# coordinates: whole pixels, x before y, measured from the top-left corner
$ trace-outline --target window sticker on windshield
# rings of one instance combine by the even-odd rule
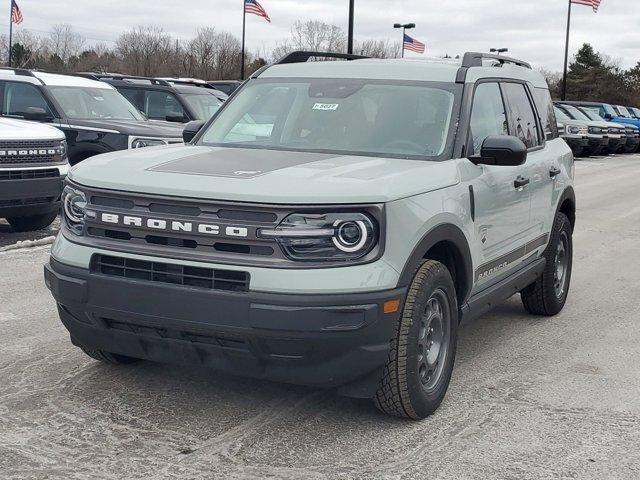
[[[334,111],[338,109],[339,105],[340,104],[331,104],[319,103],[315,103],[313,107],[313,110]]]

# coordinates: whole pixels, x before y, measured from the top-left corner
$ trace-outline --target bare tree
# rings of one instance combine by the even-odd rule
[[[68,24],[56,24],[51,29],[48,38],[45,40],[50,54],[58,57],[65,64],[69,63],[70,58],[76,56],[81,52],[86,41],[84,37],[73,30],[72,26]]]
[[[139,26],[128,32],[121,34],[116,43],[116,52],[120,56],[123,68],[128,72],[135,75],[154,76],[165,74],[167,71],[167,63],[170,58],[174,54],[172,37],[164,31],[161,27],[155,26]]]
[[[402,44],[398,42],[391,42],[388,40],[381,40],[372,39],[359,42],[357,42],[354,48],[354,52],[361,55],[378,58],[396,58],[400,57],[402,46]]]

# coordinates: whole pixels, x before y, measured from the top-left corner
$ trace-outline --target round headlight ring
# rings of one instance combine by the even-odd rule
[[[346,253],[354,253],[359,251],[367,244],[368,236],[367,228],[364,221],[358,220],[354,221],[350,220],[345,222],[339,220],[334,223],[334,228],[336,229],[336,233],[332,239],[335,246],[340,250]],[[348,234],[355,228],[359,230],[359,235],[355,240]]]
[[[87,202],[85,197],[82,193],[72,189],[68,189],[65,196],[63,204],[64,211],[67,218],[70,222],[77,224],[82,223],[84,219]]]

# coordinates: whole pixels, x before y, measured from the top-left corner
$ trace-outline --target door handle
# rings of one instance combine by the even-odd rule
[[[549,172],[550,178],[554,178],[559,175],[561,174],[561,170],[557,167],[553,166],[550,170]]]
[[[514,182],[514,187],[517,189],[521,188],[529,184],[530,182],[530,178],[526,178],[522,176],[518,176]]]

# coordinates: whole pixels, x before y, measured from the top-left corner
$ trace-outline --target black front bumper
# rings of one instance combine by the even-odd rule
[[[305,295],[274,294],[253,292],[236,293],[195,288],[112,277],[65,265],[53,260],[45,268],[45,281],[57,302],[61,320],[70,333],[72,342],[76,345],[159,362],[204,365],[230,373],[283,382],[322,387],[339,387],[343,395],[366,398],[373,396],[387,359],[390,341],[397,327],[399,313],[384,314],[383,305],[386,300],[404,299],[405,289],[363,294]]]
[[[60,197],[63,186],[63,177],[58,177],[23,179],[16,179],[0,180],[0,217],[18,217],[49,213],[60,209]]]

